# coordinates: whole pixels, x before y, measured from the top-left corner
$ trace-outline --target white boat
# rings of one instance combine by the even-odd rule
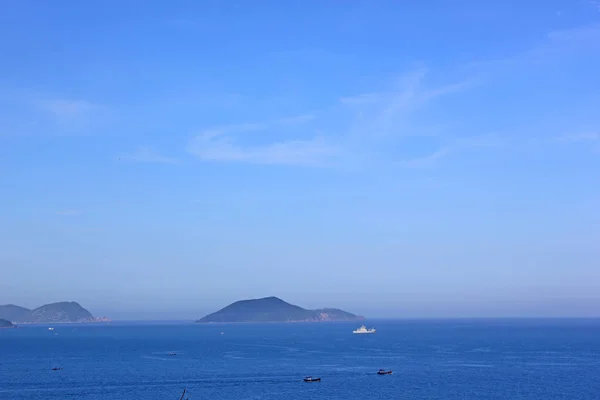
[[[353,331],[354,334],[371,334],[376,332],[375,328],[367,329],[366,326],[362,325],[361,327]]]
[[[49,327],[48,329],[49,331],[53,331],[55,329],[53,327]]]

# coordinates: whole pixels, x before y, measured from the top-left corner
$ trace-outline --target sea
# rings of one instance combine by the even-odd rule
[[[171,323],[117,323],[82,325],[47,325],[21,326],[16,329],[0,329],[0,400],[178,400],[185,388],[189,400],[271,400],[430,399],[524,399],[556,400],[561,399],[600,400],[600,319],[479,320],[377,320],[367,321],[367,327],[376,327],[376,334],[358,335],[351,332],[361,324],[351,323],[216,324]],[[305,383],[304,376],[321,377],[321,382]],[[392,375],[377,375],[379,368],[393,370]]]

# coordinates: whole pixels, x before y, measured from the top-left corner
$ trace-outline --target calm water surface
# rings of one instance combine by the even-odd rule
[[[214,325],[174,324],[55,325],[55,331],[49,331],[47,326],[32,326],[0,330],[0,400],[28,400],[88,399],[156,400],[178,399],[184,387],[188,389],[190,400],[210,398],[214,400],[273,399],[461,399],[555,399],[600,400],[600,320],[498,320],[456,321],[371,321],[377,329],[376,335],[352,335],[357,324],[335,323],[314,324]],[[306,375],[323,377],[321,383],[303,383],[302,378]],[[380,368],[391,368],[394,375],[379,376],[374,373]],[[62,371],[51,371],[54,366],[63,367]]]

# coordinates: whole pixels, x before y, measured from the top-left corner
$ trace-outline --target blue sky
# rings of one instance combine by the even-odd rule
[[[161,2],[105,1],[101,2],[8,0],[0,16],[0,302],[35,306],[52,301],[77,300],[96,314],[120,318],[195,318],[237,299],[275,295],[305,307],[334,306],[370,316],[600,316],[600,3],[591,1],[286,1]]]

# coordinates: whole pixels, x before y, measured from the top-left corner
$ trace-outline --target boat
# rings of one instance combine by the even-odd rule
[[[354,334],[371,334],[376,332],[375,328],[367,329],[365,325],[362,325],[361,327],[353,331]]]
[[[380,370],[376,373],[379,375],[390,375],[392,374],[392,370],[390,370],[378,369]]]
[[[52,371],[58,371],[64,369],[61,367],[54,367],[53,366]]]
[[[320,382],[321,380],[321,378],[314,378],[310,376],[304,378],[304,382]]]
[[[175,356],[176,354],[176,352],[169,352],[168,355],[171,356]]]
[[[54,328],[53,327],[49,327],[48,330],[50,331],[54,331]]]

